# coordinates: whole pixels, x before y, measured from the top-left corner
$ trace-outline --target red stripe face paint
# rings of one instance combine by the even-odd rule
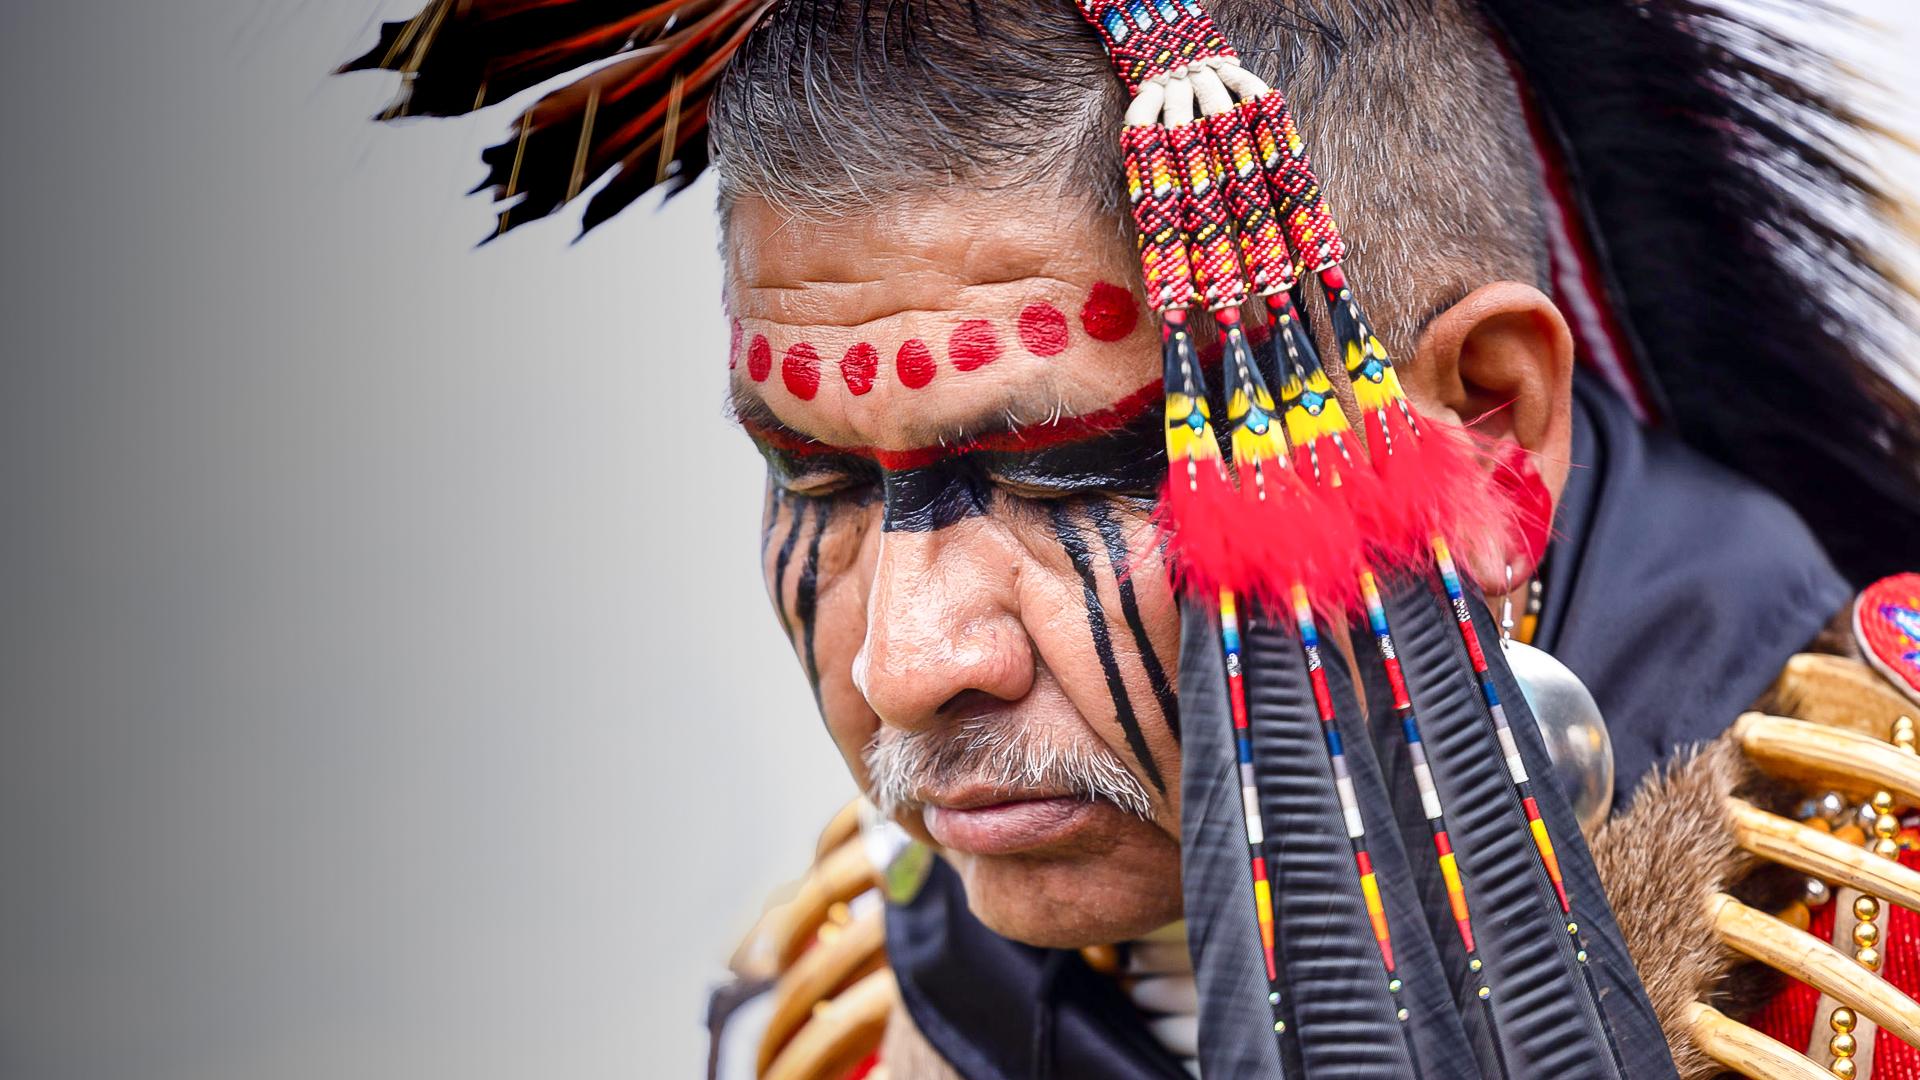
[[[1099,282],[1093,286],[1088,300],[1081,313],[1082,326],[1091,337],[1102,342],[1117,342],[1129,336],[1137,326],[1139,315],[1138,303],[1130,290],[1105,282]]]
[[[955,368],[963,372],[969,372],[990,364],[1001,355],[1002,347],[990,323],[984,320],[967,320],[954,329],[949,340],[949,358]]]
[[[895,368],[901,383],[909,389],[920,389],[930,384],[934,377],[936,369],[932,355],[925,343],[918,339],[910,339],[901,345],[896,355]]]
[[[1023,309],[1018,319],[1018,336],[1023,346],[1034,355],[1045,358],[1056,356],[1067,348],[1069,339],[1066,318],[1056,307],[1046,303],[1034,303]]]
[[[728,367],[730,371],[737,366],[743,336],[743,329],[739,319],[730,319],[730,338],[728,354]]]
[[[820,361],[817,351],[809,343],[801,342],[790,347],[785,353],[782,364],[782,379],[788,391],[801,400],[811,400],[818,391],[820,376]]]
[[[855,396],[861,396],[869,392],[873,387],[879,363],[878,353],[874,346],[861,341],[850,348],[839,363],[842,377],[850,393]]]
[[[772,364],[772,357],[770,345],[764,335],[756,334],[751,341],[748,351],[748,374],[754,382],[764,382],[770,375]]]

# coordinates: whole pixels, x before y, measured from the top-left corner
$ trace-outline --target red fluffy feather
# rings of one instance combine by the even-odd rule
[[[1501,567],[1521,536],[1513,503],[1502,495],[1486,470],[1492,454],[1465,428],[1417,417],[1417,431],[1402,409],[1390,408],[1369,413],[1365,419],[1372,464],[1380,482],[1376,495],[1355,508],[1384,568],[1423,566],[1430,557],[1432,538],[1444,537],[1463,565],[1485,572]]]

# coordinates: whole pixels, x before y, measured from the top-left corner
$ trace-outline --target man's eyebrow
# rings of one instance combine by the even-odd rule
[[[978,451],[1028,452],[1109,434],[1134,422],[1160,403],[1164,395],[1163,383],[1156,379],[1098,411],[1071,416],[1057,416],[1023,425],[1004,412],[997,412],[975,424],[956,424],[950,437],[932,445],[906,450],[835,446],[805,435],[780,422],[766,402],[744,385],[735,384],[729,392],[729,409],[733,418],[751,437],[775,449],[798,455],[836,455],[863,458],[890,470],[918,468],[939,460]]]
[[[756,436],[765,433],[780,439],[809,444],[814,441],[783,424],[763,398],[741,383],[730,382],[726,411],[732,421]]]

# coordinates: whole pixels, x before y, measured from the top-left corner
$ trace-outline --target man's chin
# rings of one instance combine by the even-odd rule
[[[1157,827],[1110,807],[1103,808],[1101,827],[1083,830],[1072,847],[999,855],[971,854],[948,849],[944,856],[961,875],[972,913],[1000,936],[1038,947],[1073,948],[1112,943],[1138,937],[1181,918],[1178,843]]]

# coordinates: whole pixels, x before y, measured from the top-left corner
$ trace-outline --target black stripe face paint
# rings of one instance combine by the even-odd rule
[[[806,500],[790,493],[783,493],[777,496],[776,516],[783,507],[787,512],[787,530],[778,550],[774,566],[773,583],[774,600],[783,628],[790,638],[794,635],[795,629],[785,601],[787,570],[798,541],[801,526],[803,505]]]
[[[800,646],[804,671],[819,706],[820,702],[819,674],[815,650],[818,578],[821,543],[829,524],[830,499],[806,500],[814,505],[814,524],[795,588],[794,614],[800,628],[801,639]],[[796,530],[800,514],[796,512]]]
[[[992,484],[979,464],[968,457],[960,456],[916,468],[883,471],[883,531],[923,533],[944,529],[966,518],[984,515],[992,503]]]
[[[1114,649],[1103,605],[1100,599],[1091,550],[1086,539],[1070,518],[1068,507],[1056,502],[1048,505],[1056,537],[1082,581],[1091,635],[1116,712],[1116,717],[1131,749],[1151,783],[1162,793],[1166,792],[1165,782],[1153,760],[1129,698]]]
[[[1181,737],[1176,696],[1166,671],[1150,640],[1140,610],[1129,563],[1129,555],[1124,529],[1107,503],[1095,499],[1088,504],[1088,513],[1103,541],[1110,565],[1115,575],[1123,615],[1131,633],[1153,692],[1169,728],[1176,741]]]
[[[857,453],[798,453],[755,440],[777,487],[792,493],[809,489],[872,493],[881,500],[883,531],[927,533],[994,512],[997,486],[1052,499],[1094,495],[1152,499],[1166,468],[1163,421],[1153,412],[1120,428],[1068,442],[1027,450],[964,450],[909,467],[885,467]]]
[[[776,533],[782,534],[774,561],[771,584],[776,610],[783,628],[800,657],[817,705],[820,697],[818,664],[815,650],[821,546],[833,512],[833,499],[799,495],[776,488],[771,496],[769,519],[763,530],[763,561]],[[795,576],[791,609],[786,601],[788,575],[795,553],[800,551],[803,534],[805,538],[804,552]],[[780,529],[784,515],[785,532]]]

